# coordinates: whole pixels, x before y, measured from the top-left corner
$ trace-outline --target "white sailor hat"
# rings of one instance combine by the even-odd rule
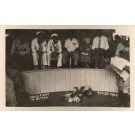
[[[37,33],[36,31],[36,36],[38,36],[40,34],[44,34],[44,32],[42,31],[38,31]]]
[[[58,34],[55,33],[51,35],[51,38],[56,37],[58,37]]]

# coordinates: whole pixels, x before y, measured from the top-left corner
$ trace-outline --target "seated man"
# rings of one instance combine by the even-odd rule
[[[63,64],[67,64],[68,59],[72,60],[70,59],[73,58],[74,62],[74,67],[77,67],[79,58],[78,51],[79,44],[76,38],[74,38],[74,35],[72,31],[69,33],[69,37],[65,42],[65,46],[64,44],[65,50],[63,54]],[[71,66],[71,62],[70,60],[70,64]]]
[[[94,54],[95,64],[95,68],[103,68],[104,63],[104,59],[106,55],[106,53],[109,48],[108,40],[106,36],[103,35],[101,30],[99,30],[98,29],[97,34],[96,36],[93,40],[92,50],[94,50]]]
[[[84,65],[85,63],[85,67],[87,63],[88,68],[91,63],[91,52],[90,54],[91,47],[90,42],[90,38],[88,38],[85,32],[82,32],[82,39],[80,41],[80,62]]]
[[[20,34],[18,38],[14,40],[11,48],[11,53],[14,57],[15,62],[16,60],[18,70],[30,70],[30,65],[31,67],[30,62],[31,59],[30,54],[30,49],[29,44],[25,39],[23,34]]]
[[[48,53],[48,66],[50,66],[50,64],[51,58],[55,58],[58,59],[57,66],[59,69],[62,65],[62,49],[61,42],[62,41],[58,40],[58,34],[53,34],[52,33],[51,38],[48,42],[47,55]]]
[[[39,65],[41,65],[41,69],[43,64],[43,68],[44,70],[47,65],[47,43],[45,39],[44,38],[44,32],[40,31],[42,32],[38,32],[36,33],[37,37],[33,39],[31,44],[32,52],[34,66],[37,71]]]
[[[115,56],[115,51],[117,46],[117,42],[113,39],[113,35],[111,34],[107,36],[108,40],[109,48],[107,51],[107,55],[106,53],[107,57],[109,57],[110,58]]]

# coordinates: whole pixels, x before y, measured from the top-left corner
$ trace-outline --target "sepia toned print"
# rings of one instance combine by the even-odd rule
[[[6,106],[14,107],[12,106],[21,107],[65,107],[69,106],[80,107],[130,107],[130,60],[130,38],[126,33],[122,35],[118,34],[115,29],[46,29],[5,29],[6,41]]]

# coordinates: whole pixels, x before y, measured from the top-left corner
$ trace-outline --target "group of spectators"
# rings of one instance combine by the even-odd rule
[[[87,36],[86,32],[81,32],[82,37],[78,40],[76,39],[73,31],[68,32],[68,37],[65,41],[63,45],[57,33],[53,33],[50,37],[51,38],[47,41],[45,33],[42,31],[40,31],[36,33],[36,37],[32,40],[30,46],[29,44],[25,39],[23,34],[20,34],[17,39],[14,40],[12,44],[11,50],[11,54],[15,61],[19,70],[29,70],[30,68],[30,64],[33,65],[34,69],[44,69],[48,68],[52,66],[54,62],[57,62],[55,66],[59,68],[66,67],[84,67],[86,66],[90,68],[105,68],[106,64],[109,62],[111,57],[115,56],[124,55],[121,57],[123,57],[129,60],[129,40],[125,40],[125,41],[118,35],[117,34],[113,40],[113,36],[108,36],[103,34],[101,30],[97,30],[95,37],[91,38]],[[32,55],[32,59],[31,61],[31,57]]]
[[[85,31],[81,33],[81,37],[78,41],[75,37],[73,30],[68,33],[68,38],[64,41],[64,45],[60,39],[58,34],[56,33],[51,34],[50,38],[47,42],[46,36],[44,32],[40,31],[36,33],[36,38],[32,39],[31,44],[25,39],[23,34],[18,34],[18,38],[14,39],[10,50],[10,54],[6,54],[6,104],[9,106],[15,106],[18,104],[16,96],[17,95],[23,92],[23,87],[20,76],[19,75],[20,71],[27,70],[36,69],[34,70],[40,69],[44,69],[52,67],[54,60],[56,62],[55,67],[59,68],[76,67],[99,68],[106,68],[110,63],[110,61],[111,57],[118,56],[123,58],[129,61],[129,39],[125,40],[120,36],[119,35],[115,35],[115,36],[116,37],[104,35],[101,30],[97,30],[96,35],[92,38],[88,37],[88,36]]]

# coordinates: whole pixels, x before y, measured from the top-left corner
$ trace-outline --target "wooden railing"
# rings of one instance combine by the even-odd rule
[[[72,90],[74,86],[75,87],[78,87],[88,85],[92,88],[93,91],[102,91],[115,92],[117,93],[118,91],[116,83],[116,78],[115,74],[111,71],[110,71],[103,69],[46,69],[48,70],[30,71],[21,72],[22,81],[23,81],[24,90],[30,94],[35,94],[49,92],[68,91]]]

